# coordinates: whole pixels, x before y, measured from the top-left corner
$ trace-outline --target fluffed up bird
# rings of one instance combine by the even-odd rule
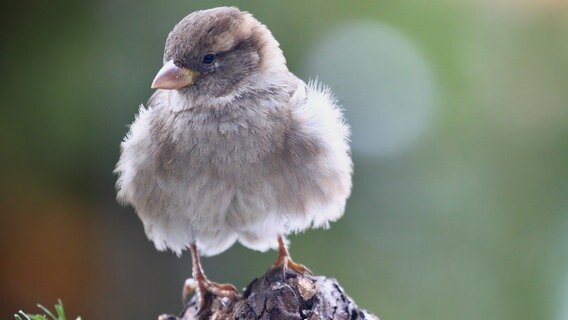
[[[352,165],[348,142],[349,128],[331,91],[315,82],[307,84],[290,72],[278,43],[268,29],[250,14],[232,6],[192,12],[177,24],[167,37],[162,67],[151,84],[156,90],[145,107],[141,106],[138,114],[121,146],[121,155],[116,167],[118,199],[133,206],[143,223],[146,234],[159,251],[169,249],[180,255],[187,247],[192,251],[193,272],[202,304],[206,292],[222,297],[235,297],[239,294],[232,285],[215,283],[207,279],[200,265],[199,255],[211,256],[223,252],[237,241],[249,248],[262,251],[278,248],[279,254],[274,266],[306,272],[307,268],[293,262],[288,253],[285,235],[310,228],[324,227],[342,216],[351,188]]]

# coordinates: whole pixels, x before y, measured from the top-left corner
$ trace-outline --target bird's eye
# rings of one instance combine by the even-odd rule
[[[203,58],[202,62],[205,64],[210,64],[214,61],[216,57],[215,54],[206,54]]]

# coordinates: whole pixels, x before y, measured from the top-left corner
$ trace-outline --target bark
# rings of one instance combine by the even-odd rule
[[[244,293],[236,300],[232,301],[228,299],[215,297],[211,295],[207,296],[205,307],[198,316],[197,311],[197,299],[196,295],[189,301],[179,317],[168,315],[162,315],[158,320],[181,320],[232,319],[249,320],[282,319],[306,319],[310,320],[325,319],[339,320],[340,319],[359,320],[370,319],[379,320],[377,317],[357,307],[355,303],[345,293],[336,280],[325,277],[301,274],[289,269],[276,268],[270,270],[263,276],[252,281],[247,287]]]

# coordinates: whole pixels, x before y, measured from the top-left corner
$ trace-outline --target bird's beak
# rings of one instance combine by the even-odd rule
[[[198,73],[190,69],[179,67],[175,65],[173,60],[170,60],[161,68],[155,77],[150,88],[155,89],[179,89],[193,84]]]

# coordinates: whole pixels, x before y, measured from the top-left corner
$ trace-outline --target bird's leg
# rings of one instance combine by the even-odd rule
[[[183,292],[183,301],[185,302],[188,295],[196,289],[199,296],[199,310],[202,310],[205,306],[208,293],[218,297],[226,297],[234,301],[239,295],[238,290],[231,284],[221,284],[210,281],[205,275],[201,265],[199,254],[198,254],[196,245],[193,243],[190,247],[192,258],[193,267],[192,268],[192,275],[193,279],[186,281]]]
[[[276,261],[273,266],[275,268],[281,267],[284,268],[288,268],[300,273],[305,274],[311,274],[311,271],[305,266],[301,264],[295,263],[292,259],[289,253],[288,249],[282,236],[278,236],[278,256]]]

